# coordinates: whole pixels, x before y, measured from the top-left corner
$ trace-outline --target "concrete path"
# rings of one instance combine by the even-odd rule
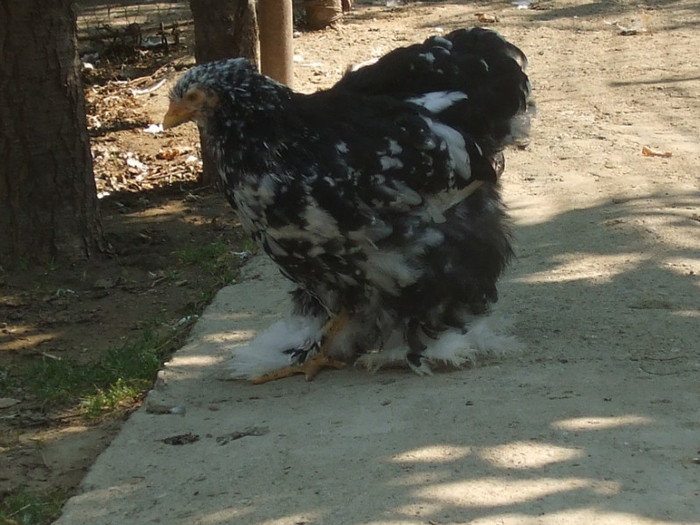
[[[248,264],[240,283],[223,289],[198,322],[187,345],[169,362],[143,407],[132,416],[86,477],[79,494],[69,501],[56,525],[184,524],[327,525],[474,524],[643,524],[700,523],[700,428],[697,372],[650,373],[629,359],[513,357],[498,365],[421,377],[405,371],[382,371],[374,375],[355,369],[322,373],[311,384],[298,377],[260,386],[228,380],[220,364],[232,347],[243,343],[287,310],[286,285],[268,261],[257,259]]]

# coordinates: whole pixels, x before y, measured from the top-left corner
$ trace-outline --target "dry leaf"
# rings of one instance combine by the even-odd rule
[[[616,26],[619,30],[619,34],[622,36],[633,36],[638,34],[638,30],[634,28],[626,27],[619,24],[616,24]]]
[[[156,158],[166,160],[172,160],[181,154],[180,150],[176,148],[170,148],[172,149],[162,150],[156,154]]]
[[[650,157],[662,157],[667,158],[672,156],[672,153],[667,151],[662,151],[653,149],[643,145],[642,150],[642,155]]]
[[[498,17],[494,15],[483,13],[475,13],[475,16],[480,23],[489,24],[498,22]]]

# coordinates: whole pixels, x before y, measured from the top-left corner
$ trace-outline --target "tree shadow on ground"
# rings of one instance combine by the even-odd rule
[[[525,366],[479,369],[429,378],[430,386],[416,384],[424,379],[383,387],[378,398],[391,400],[387,416],[389,422],[401,421],[393,431],[402,435],[400,447],[387,439],[368,438],[374,446],[361,446],[346,459],[363,463],[368,473],[352,483],[367,487],[366,495],[354,493],[374,512],[365,516],[351,516],[340,507],[320,505],[298,515],[336,523],[492,523],[497,520],[544,524],[568,519],[578,523],[657,520],[661,523],[692,523],[697,509],[687,458],[695,452],[691,437],[697,392],[692,387],[700,367],[698,311],[698,241],[697,194],[647,195],[569,211],[539,224],[514,227],[522,259],[514,263],[501,288],[505,310],[516,314],[516,333],[526,345]],[[298,488],[302,492],[343,490],[343,481],[335,480]],[[425,389],[418,406],[412,406],[401,393],[404,388]],[[450,402],[464,407],[454,412],[443,408]],[[464,390],[450,390],[453,381],[462,383]],[[329,439],[329,457],[333,456],[334,441]]]
[[[170,389],[179,381],[193,383],[175,396],[192,408],[191,419],[166,419],[151,435],[199,430],[202,440],[188,449],[187,488],[194,495],[180,517],[204,523],[335,523],[339,524],[514,523],[694,523],[697,515],[697,473],[691,459],[696,452],[697,376],[699,364],[697,310],[698,219],[693,215],[697,200],[693,193],[643,195],[566,211],[544,221],[514,227],[521,256],[502,283],[503,308],[517,315],[515,330],[527,348],[520,357],[505,357],[499,365],[424,377],[389,370],[370,375],[356,369],[320,375],[312,385],[292,379],[259,387],[243,382],[222,382],[214,377],[211,362],[223,353],[208,354],[197,346],[217,344],[214,332],[184,350],[171,369]],[[143,491],[184,474],[182,451],[162,446],[157,452],[158,466],[138,480],[125,471],[124,499],[103,500],[110,491],[88,491],[80,499],[103,516],[117,515]],[[223,338],[250,332],[253,318],[233,309],[218,312],[215,320]],[[265,425],[269,432],[221,445],[215,435],[248,424]],[[164,508],[138,508],[141,516],[163,516],[173,509],[172,497]],[[199,418],[216,421],[216,430],[206,435]],[[253,282],[249,287],[278,286],[279,282]],[[216,402],[216,418],[207,410]]]

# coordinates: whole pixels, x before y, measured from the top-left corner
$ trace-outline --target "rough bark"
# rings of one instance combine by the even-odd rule
[[[195,40],[195,57],[198,64],[240,56],[245,57],[257,65],[259,61],[258,27],[254,0],[189,0],[194,22]],[[200,129],[200,139],[202,154],[203,168],[199,183],[203,185],[217,185],[219,181],[210,149],[207,145],[204,133]]]
[[[51,2],[40,0],[0,0],[0,131],[0,265],[10,268],[20,264],[50,260],[61,261],[87,257],[104,247],[85,114],[85,108],[77,55],[75,17],[70,0],[55,0]]]
[[[189,0],[194,21],[195,41],[195,57],[198,64],[240,56],[244,57],[257,64],[259,55],[257,21],[254,0]]]

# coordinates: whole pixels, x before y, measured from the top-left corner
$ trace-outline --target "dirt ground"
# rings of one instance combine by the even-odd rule
[[[361,3],[333,29],[295,35],[295,88],[307,92],[330,86],[347,67],[437,33],[487,22],[526,52],[538,111],[529,148],[508,153],[502,189],[514,220],[517,258],[503,282],[501,308],[515,316],[514,332],[526,347],[525,366],[539,367],[584,359],[633,363],[643,377],[677,375],[695,383],[691,394],[700,394],[700,289],[700,180],[700,58],[698,54],[700,7],[694,1],[618,2],[540,1],[521,9],[507,2],[425,2],[386,7],[383,2]],[[183,246],[224,241],[234,250],[243,237],[234,214],[215,192],[192,185],[197,168],[197,132],[192,126],[157,134],[143,132],[150,123],[159,122],[166,106],[167,86],[191,60],[183,53],[177,56],[153,58],[148,74],[164,63],[168,84],[148,94],[132,95],[124,85],[87,88],[94,153],[105,229],[116,255],[85,267],[51,268],[0,275],[0,365],[9,372],[29,360],[53,358],[85,360],[137,332],[150,318],[169,328],[202,306],[202,290],[225,284],[176,258]],[[121,416],[88,425],[70,409],[48,410],[20,390],[10,397],[20,402],[0,409],[0,447],[0,495],[23,485],[36,490],[73,489],[122,424]],[[676,402],[671,392],[663,399],[654,399],[700,436],[700,408]],[[700,437],[695,450],[688,450],[683,468],[700,469]]]

